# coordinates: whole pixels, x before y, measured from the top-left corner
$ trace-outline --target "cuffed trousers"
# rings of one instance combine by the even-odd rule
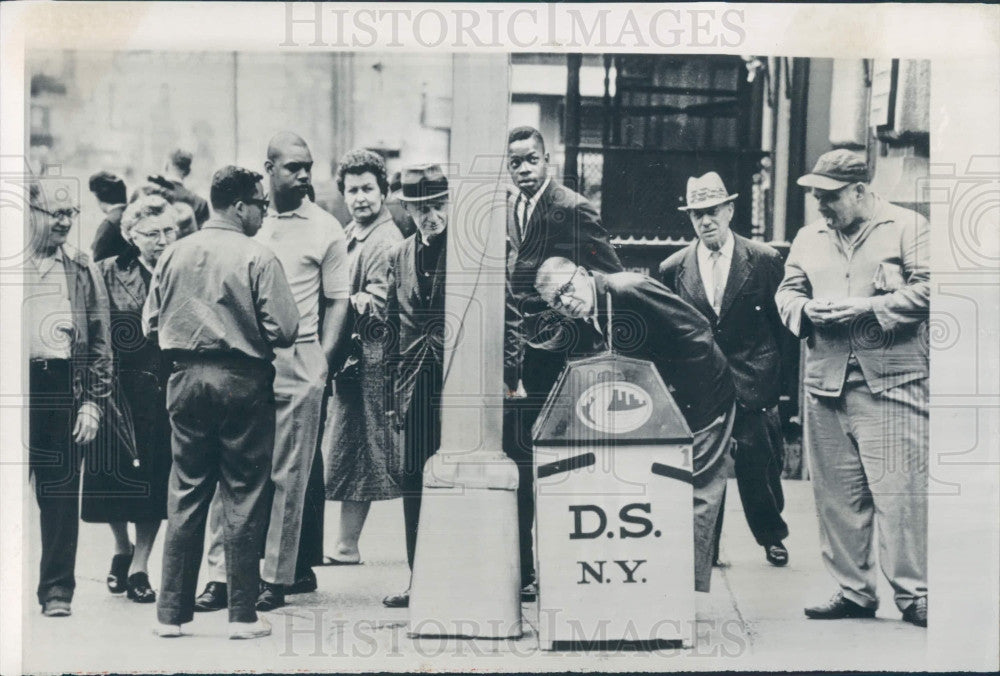
[[[819,519],[822,553],[826,567],[849,600],[868,608],[878,606],[872,541],[877,528],[881,569],[893,587],[896,605],[902,610],[927,593],[927,577],[928,403],[928,384],[926,378],[908,382],[877,394],[871,392],[857,368],[851,368],[842,394],[838,398],[806,394],[810,469]]]

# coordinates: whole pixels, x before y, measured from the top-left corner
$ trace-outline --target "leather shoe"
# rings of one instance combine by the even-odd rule
[[[387,596],[383,598],[382,602],[385,607],[390,608],[407,608],[409,604],[409,589],[401,593]]]
[[[285,606],[284,590],[283,586],[279,584],[274,584],[261,580],[261,589],[256,604],[256,610],[266,612]]]
[[[194,608],[195,612],[209,612],[227,608],[228,604],[227,586],[226,583],[212,581],[207,584],[203,593],[196,598]]]
[[[316,575],[312,569],[308,569],[307,572],[297,576],[293,584],[286,586],[284,592],[287,595],[307,593],[313,592],[317,590],[318,586]]]
[[[127,589],[127,598],[138,603],[152,603],[156,601],[156,593],[150,586],[147,573],[143,572],[138,572],[128,577],[126,585]]]
[[[764,547],[767,561],[773,565],[779,567],[784,566],[788,563],[789,557],[787,549],[781,542],[768,544]]]
[[[838,592],[825,604],[804,609],[805,615],[811,619],[834,619],[857,618],[873,618],[876,611],[875,607],[866,608],[846,598],[842,592]]]
[[[134,553],[134,546],[133,551],[128,554],[117,554],[113,556],[109,572],[106,579],[107,587],[110,593],[115,594],[126,592],[127,588],[127,584],[128,570],[131,565]]]
[[[927,597],[918,597],[912,604],[902,611],[902,619],[906,622],[908,622],[917,626],[926,628],[927,624]]]
[[[522,603],[527,603],[537,601],[537,588],[535,582],[530,582],[523,586],[520,593],[520,599]]]

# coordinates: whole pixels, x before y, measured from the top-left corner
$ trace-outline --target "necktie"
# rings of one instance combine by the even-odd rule
[[[515,211],[518,230],[521,240],[523,241],[525,235],[527,202],[522,192],[518,197]]]
[[[725,279],[723,273],[722,256],[721,251],[712,251],[710,255],[710,259],[712,263],[712,273],[713,289],[712,306],[717,316],[720,314],[722,300],[725,287]]]

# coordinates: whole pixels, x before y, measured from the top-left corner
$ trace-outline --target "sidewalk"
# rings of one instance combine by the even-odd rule
[[[475,670],[500,671],[766,669],[890,669],[919,670],[925,666],[925,631],[900,621],[887,583],[879,589],[882,606],[875,620],[808,621],[801,608],[824,601],[836,590],[821,563],[811,485],[806,481],[785,481],[790,561],[785,569],[769,565],[745,525],[734,481],[730,481],[721,554],[725,567],[714,569],[711,594],[699,595],[696,647],[688,650],[673,649],[648,652],[542,652],[537,647],[535,603],[523,605],[525,635],[520,640],[494,641],[407,638],[408,611],[385,609],[379,601],[384,595],[404,589],[408,579],[403,541],[401,500],[373,504],[361,543],[364,566],[318,568],[319,592],[289,597],[291,605],[266,615],[275,630],[270,637],[249,641],[228,641],[226,612],[200,614],[184,629],[192,635],[171,640],[151,635],[156,609],[108,594],[104,581],[113,546],[108,526],[82,523],[73,614],[70,618],[42,618],[34,597],[37,569],[37,511],[32,501],[26,530],[30,545],[26,562],[23,672],[230,672]],[[328,547],[337,534],[338,506],[328,503],[326,529]],[[158,589],[162,549],[158,544],[151,559],[151,580]]]

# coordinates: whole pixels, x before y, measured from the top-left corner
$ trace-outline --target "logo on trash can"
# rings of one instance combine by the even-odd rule
[[[577,401],[576,414],[587,427],[603,433],[620,434],[631,432],[641,427],[650,419],[653,409],[649,393],[637,385],[622,381],[599,383],[585,390]]]

